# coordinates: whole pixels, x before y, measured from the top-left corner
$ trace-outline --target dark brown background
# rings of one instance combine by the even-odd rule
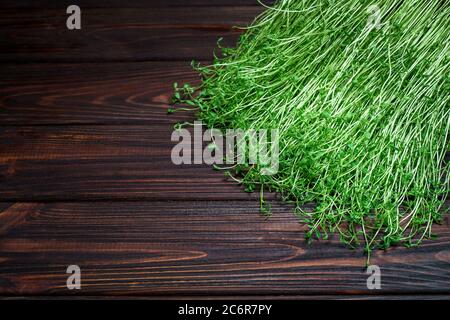
[[[292,214],[292,208],[275,201],[275,195],[267,195],[273,202],[273,217],[267,221],[259,213],[258,194],[248,194],[222,174],[206,166],[174,166],[170,160],[170,137],[174,124],[180,120],[193,120],[195,115],[188,113],[167,114],[173,81],[198,83],[198,76],[190,67],[190,60],[210,61],[218,37],[224,37],[224,44],[233,45],[240,32],[231,26],[248,24],[263,9],[255,0],[75,1],[82,9],[82,31],[66,30],[66,8],[73,1],[1,1],[0,11],[0,296],[82,295],[87,296],[139,295],[149,297],[212,297],[216,296],[308,298],[312,297],[333,298],[448,298],[450,293],[450,231],[448,218],[434,230],[440,237],[414,249],[396,248],[375,253],[371,263],[382,266],[382,290],[372,291],[366,289],[365,258],[361,251],[348,250],[335,238],[308,246],[303,235],[304,228]],[[82,272],[82,291],[69,291],[66,287],[66,267],[72,264],[80,265]]]

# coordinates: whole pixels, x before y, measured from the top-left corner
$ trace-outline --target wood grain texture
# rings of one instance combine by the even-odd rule
[[[82,10],[82,30],[68,30],[66,26],[67,15],[65,8],[31,8],[23,10],[3,8],[0,13],[0,62],[60,61],[97,61],[192,60],[212,59],[214,49],[219,38],[223,38],[223,46],[234,45],[241,31],[233,26],[246,26],[263,10],[258,6],[246,6],[231,7],[227,6],[218,8],[211,7],[135,8],[86,8]]]
[[[276,201],[274,194],[265,194],[273,208],[273,217],[267,221],[259,214],[259,195],[245,193],[240,186],[205,165],[174,166],[170,159],[172,127],[178,121],[192,121],[195,114],[188,112],[167,115],[173,82],[199,84],[199,77],[189,64],[192,59],[207,61],[212,59],[217,39],[224,36],[224,45],[234,45],[241,32],[232,26],[249,24],[264,8],[255,0],[116,0],[76,1],[82,10],[82,31],[68,31],[65,26],[67,15],[64,11],[71,1],[40,1],[18,0],[0,2],[0,226],[0,297],[65,297],[78,294],[84,297],[205,298],[309,299],[314,298],[391,299],[420,298],[446,299],[450,297],[450,227],[448,217],[434,230],[440,237],[413,249],[397,248],[376,252],[371,262],[382,267],[382,290],[374,292],[367,289],[363,253],[345,248],[334,236],[328,241],[306,245],[303,233],[305,227],[294,216],[291,208]],[[82,269],[82,291],[66,290],[66,267],[77,263]]]
[[[259,193],[246,194],[240,186],[226,178],[223,172],[214,171],[209,165],[174,165],[171,160],[171,149],[178,142],[171,142],[172,125],[154,125],[150,126],[74,126],[0,127],[0,201],[19,200],[36,201],[122,199],[132,200],[145,199],[161,199],[172,200],[189,199],[193,200],[216,199],[255,199],[259,197]]]
[[[418,301],[445,301],[450,300],[450,295],[426,294],[417,295],[399,294],[348,294],[326,295],[305,294],[305,295],[233,295],[229,296],[217,295],[204,296],[200,295],[136,295],[132,296],[120,295],[101,295],[101,300],[137,300],[160,301],[172,301],[176,300],[183,301],[213,301],[219,300],[228,301],[268,301],[272,300],[289,301],[314,301],[320,303],[324,300],[354,301],[365,300],[377,301],[381,300],[394,301],[407,301],[411,300]],[[24,300],[39,301],[43,300],[58,301],[66,301],[73,300],[73,296],[69,295],[34,295],[30,296],[18,295],[11,296],[8,295],[4,296],[0,296],[0,301],[19,301]],[[90,295],[77,295],[77,300],[85,301],[98,300],[100,296]]]
[[[109,295],[215,295],[292,295],[375,294],[366,287],[367,276],[364,271],[365,258],[361,252],[348,250],[335,239],[307,245],[303,237],[303,228],[292,214],[291,209],[274,203],[274,215],[268,222],[258,214],[258,202],[215,201],[211,202],[144,202],[48,203],[11,204],[0,212],[0,222],[8,221],[12,211],[24,218],[20,223],[12,223],[0,232],[0,295],[54,294]],[[427,241],[417,249],[393,248],[386,252],[376,252],[372,262],[382,267],[382,289],[376,294],[416,294],[420,293],[449,294],[450,277],[449,222],[447,218],[444,225],[435,229],[440,236],[437,241]],[[75,293],[66,289],[66,267],[71,264],[78,264],[82,270],[82,290]]]
[[[202,6],[211,7],[236,6],[260,6],[259,0],[127,0],[126,2],[122,0],[77,0],[76,3],[82,8],[155,8],[197,7]],[[16,0],[14,1],[2,1],[0,4],[0,8],[65,8],[68,6],[73,4],[73,0],[60,0],[56,1],[52,0]],[[273,4],[276,0],[264,0],[263,3],[267,5]]]
[[[0,76],[0,125],[91,124],[172,124],[193,119],[193,114],[188,112],[176,113],[168,116],[167,111],[173,92],[173,82],[181,84],[188,83],[195,85],[199,84],[199,77],[188,62],[136,62],[134,63],[113,63],[29,64],[3,64]]]

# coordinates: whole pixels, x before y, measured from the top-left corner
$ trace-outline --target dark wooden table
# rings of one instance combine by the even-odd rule
[[[277,201],[275,195],[268,196],[273,203],[273,217],[267,220],[259,214],[258,194],[246,194],[243,189],[206,165],[174,166],[170,160],[172,129],[177,121],[195,119],[192,113],[167,114],[173,82],[199,83],[198,75],[190,67],[190,60],[210,61],[218,38],[223,36],[225,44],[233,45],[240,33],[231,26],[248,24],[263,8],[254,0],[75,1],[82,9],[82,30],[69,31],[66,27],[66,8],[73,1],[2,1],[0,8],[0,296],[61,296],[71,295],[94,296],[196,297],[363,298],[448,298],[450,293],[450,231],[448,218],[434,230],[440,237],[414,249],[397,248],[376,252],[371,262],[382,267],[382,290],[369,290],[366,285],[365,258],[361,251],[350,251],[335,238],[309,245],[304,240],[304,228],[293,215],[292,208]],[[72,264],[80,266],[82,273],[82,290],[66,289],[66,268]]]

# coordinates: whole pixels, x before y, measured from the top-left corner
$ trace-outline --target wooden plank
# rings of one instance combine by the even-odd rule
[[[227,296],[217,295],[213,296],[195,295],[181,295],[159,296],[152,295],[150,296],[143,295],[135,296],[131,295],[95,296],[77,296],[77,300],[97,300],[100,298],[103,300],[146,300],[151,301],[158,300],[171,301],[175,300],[184,301],[214,301],[218,300],[231,301],[267,301],[271,300],[292,301],[296,301],[300,300],[305,301],[313,300],[319,303],[323,300],[376,300],[399,301],[418,300],[422,301],[431,300],[437,300],[441,301],[446,300],[450,300],[450,295],[420,294],[413,295],[399,294],[378,294],[377,293],[364,295],[360,294],[351,294],[345,295],[341,294],[335,295],[273,295],[239,295]],[[50,296],[35,295],[31,296],[10,295],[8,296],[0,296],[0,300],[18,301],[19,300],[57,300],[59,301],[72,300],[73,296],[69,295],[61,296],[54,295]]]
[[[259,201],[239,202],[227,201],[217,202],[166,202],[26,203],[11,204],[0,212],[0,225],[8,225],[0,231],[0,295],[145,295],[149,296],[194,295],[224,296],[239,295],[290,295],[381,294],[423,294],[448,295],[450,291],[450,232],[449,219],[434,231],[439,234],[438,240],[425,242],[413,250],[401,247],[375,252],[371,263],[381,266],[382,289],[375,292],[366,288],[365,258],[360,251],[349,250],[339,243],[335,237],[328,241],[307,245],[303,236],[304,227],[298,223],[290,208],[273,203],[273,218],[267,221],[258,214]],[[66,267],[72,264],[79,265],[82,271],[82,288],[79,292],[66,290]]]
[[[0,127],[0,201],[19,200],[37,200],[41,201],[74,200],[125,199],[129,200],[144,199],[165,199],[170,200],[189,199],[193,200],[216,199],[255,199],[259,197],[258,193],[250,194],[243,192],[242,188],[225,177],[223,172],[218,172],[206,165],[174,165],[171,160],[171,149],[178,142],[171,142],[172,125],[155,125],[149,126],[49,126],[27,127]]]
[[[137,62],[131,63],[31,64],[3,64],[0,76],[0,125],[86,124],[141,124],[164,123],[173,124],[178,121],[191,121],[193,117],[192,113],[184,112],[167,115],[168,105],[173,94],[173,83],[177,82],[181,84],[188,82],[195,85],[199,84],[199,77],[188,62]]]
[[[81,8],[151,8],[170,7],[174,8],[181,7],[191,7],[206,6],[210,7],[227,6],[260,6],[259,0],[130,0],[126,1],[120,0],[77,0],[76,3]],[[57,1],[51,0],[17,0],[13,1],[2,1],[0,4],[0,8],[65,8],[74,3],[72,0],[61,0]],[[267,5],[273,4],[276,0],[264,0],[263,3]]]
[[[194,59],[201,60],[212,59],[219,38],[224,37],[223,45],[228,46],[234,45],[241,31],[232,27],[247,25],[262,11],[262,7],[246,6],[228,7],[181,7],[144,9],[140,8],[85,8],[82,12],[82,30],[68,30],[66,26],[67,13],[64,7],[58,9],[50,8],[34,8],[23,10],[3,8],[0,12],[0,62],[61,61],[97,61],[190,60]]]
[[[187,200],[224,200],[257,199],[260,193],[245,193],[243,188],[219,171],[214,171],[211,166],[190,164],[176,166],[171,159],[171,150],[178,142],[171,142],[171,136],[174,129],[172,125],[155,123],[150,126],[138,125],[40,126],[0,127],[0,201],[51,201],[74,200],[142,200],[146,199]],[[196,152],[202,153],[207,143],[200,148],[191,147],[192,155]],[[276,195],[266,192],[265,197],[272,199]],[[191,145],[195,139],[191,128]]]

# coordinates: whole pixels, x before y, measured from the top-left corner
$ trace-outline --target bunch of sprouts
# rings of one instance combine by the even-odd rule
[[[268,8],[242,35],[236,48],[221,48],[221,53],[210,66],[196,66],[204,78],[200,87],[185,86],[177,90],[177,101],[197,108],[199,118],[210,128],[279,129],[279,171],[273,175],[264,175],[258,166],[237,165],[231,173],[251,191],[257,186],[279,193],[284,199],[295,202],[297,215],[310,226],[306,238],[327,238],[329,233],[339,234],[341,240],[352,247],[363,245],[369,257],[373,248],[385,248],[398,243],[410,246],[417,245],[425,238],[431,238],[433,223],[442,221],[449,187],[449,167],[445,159],[449,149],[450,108],[449,103],[450,77],[450,2],[438,0],[381,0],[377,2],[378,16],[373,17],[373,0],[283,0]],[[313,213],[302,210],[305,203],[316,203]]]

